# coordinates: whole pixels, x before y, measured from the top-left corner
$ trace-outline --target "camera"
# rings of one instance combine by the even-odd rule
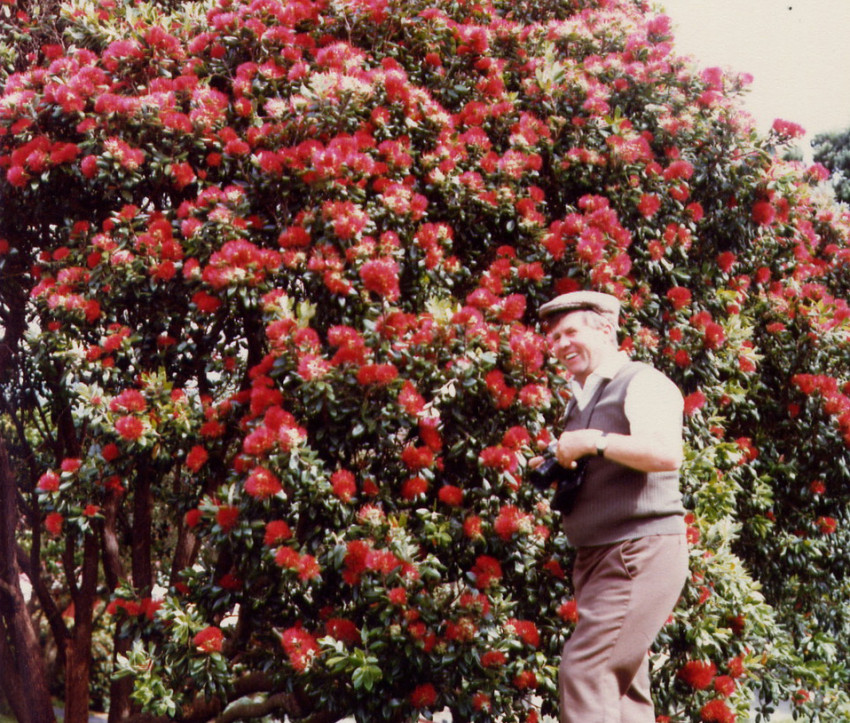
[[[554,451],[551,447],[549,452],[539,466],[531,470],[529,476],[530,483],[538,490],[546,492],[554,483],[556,487],[550,506],[563,514],[567,514],[571,511],[584,479],[587,462],[587,458],[578,459],[575,467],[568,468],[561,465],[554,455]]]

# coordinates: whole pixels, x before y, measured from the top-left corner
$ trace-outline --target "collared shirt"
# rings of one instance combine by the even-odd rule
[[[684,409],[683,396],[677,386],[665,375],[652,367],[647,367],[636,375],[629,385],[624,405],[624,412],[633,430],[662,429],[668,433],[680,436]],[[577,407],[582,410],[593,397],[596,390],[603,380],[611,380],[623,366],[631,360],[625,352],[618,352],[608,358],[593,372],[589,375],[583,386],[573,379],[569,384],[575,399]]]

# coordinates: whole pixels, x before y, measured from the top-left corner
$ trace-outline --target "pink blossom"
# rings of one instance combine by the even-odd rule
[[[643,194],[638,204],[638,210],[644,217],[648,218],[652,216],[660,209],[661,203],[657,195],[653,194]]]
[[[117,419],[115,423],[115,429],[121,437],[129,441],[133,441],[139,439],[142,435],[144,431],[144,426],[142,421],[137,417],[129,415],[125,415]]]
[[[282,487],[280,481],[275,474],[263,467],[257,466],[252,469],[248,477],[245,481],[245,491],[252,497],[259,500],[266,499],[275,495],[282,491]]]
[[[299,624],[284,631],[281,636],[281,643],[292,665],[296,672],[303,673],[309,668],[313,661],[319,654],[319,647],[316,638],[311,634],[303,629]]]
[[[54,471],[48,471],[41,475],[37,484],[37,490],[44,492],[53,492],[58,491],[60,484],[60,477]]]

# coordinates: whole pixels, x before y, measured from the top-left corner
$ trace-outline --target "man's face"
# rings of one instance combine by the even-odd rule
[[[595,370],[613,348],[612,341],[613,328],[606,324],[598,326],[594,323],[588,324],[588,315],[594,312],[573,312],[560,317],[549,331],[548,336],[550,351],[582,385],[590,374]]]

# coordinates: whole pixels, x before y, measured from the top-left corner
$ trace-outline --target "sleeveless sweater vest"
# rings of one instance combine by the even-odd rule
[[[572,512],[562,517],[563,528],[571,544],[577,547],[605,545],[645,536],[681,534],[685,532],[684,516],[685,512],[681,499],[678,471],[644,473],[599,457],[591,457],[588,461],[585,479]],[[583,428],[599,429],[607,433],[630,434],[630,425],[624,411],[624,404],[629,383],[636,374],[649,367],[641,362],[627,362],[606,385],[592,410],[586,409],[583,415],[572,402],[567,409],[563,427],[566,431]]]

